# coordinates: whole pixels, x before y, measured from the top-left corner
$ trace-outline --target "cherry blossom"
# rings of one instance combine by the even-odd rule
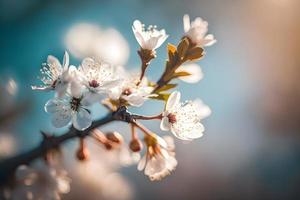
[[[132,29],[136,38],[136,39],[143,50],[144,49],[151,50],[151,51],[156,49],[162,45],[162,44],[168,37],[164,29],[160,30],[157,30],[157,28],[158,27],[150,25],[145,31],[145,25],[140,22],[139,20],[135,20],[133,24]]]
[[[194,101],[187,101],[183,103],[180,102],[181,95],[179,91],[174,91],[170,96],[167,101],[165,110],[162,115],[163,117],[160,126],[162,130],[166,131],[170,131],[178,138],[184,140],[191,140],[202,137],[204,131],[204,127],[201,123],[201,120],[206,117],[210,114],[210,109],[204,104],[200,100]]]
[[[138,170],[140,171],[144,170],[145,175],[147,175],[152,181],[159,180],[160,180],[171,173],[176,167],[177,165],[177,161],[175,158],[175,152],[174,154],[175,147],[174,143],[173,138],[169,136],[165,136],[164,138],[160,138],[160,137],[156,135],[154,136],[146,136],[145,138],[145,142],[147,146],[146,154],[143,157],[140,161],[138,165]]]
[[[40,69],[41,75],[40,80],[42,81],[44,85],[40,86],[32,86],[32,89],[35,90],[47,91],[54,90],[57,92],[57,97],[61,97],[64,95],[68,88],[70,81],[71,78],[69,74],[69,53],[65,52],[63,61],[62,65],[59,60],[55,57],[51,55],[49,55],[47,59],[47,63],[43,63],[41,70]]]
[[[217,41],[213,38],[215,37],[211,34],[206,35],[208,31],[208,23],[201,18],[199,17],[197,17],[194,21],[190,22],[190,20],[189,15],[184,15],[183,20],[184,29],[185,33],[185,36],[189,38],[192,42],[194,44],[197,46],[203,47],[206,46],[210,46],[212,45]]]

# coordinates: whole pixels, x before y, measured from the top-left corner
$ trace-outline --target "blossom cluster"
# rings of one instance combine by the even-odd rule
[[[210,109],[199,99],[191,101],[181,101],[181,93],[178,91],[168,92],[176,87],[178,83],[170,83],[177,79],[190,83],[198,82],[203,76],[200,66],[194,63],[204,57],[204,47],[212,45],[216,42],[212,34],[208,34],[208,23],[200,18],[190,22],[189,16],[183,16],[184,28],[183,37],[177,46],[171,44],[167,45],[168,58],[165,66],[165,70],[157,82],[150,80],[145,74],[151,60],[156,59],[156,51],[169,37],[164,29],[159,30],[156,26],[151,25],[147,28],[138,19],[133,22],[132,29],[135,37],[140,47],[138,51],[142,65],[140,73],[132,73],[121,66],[116,66],[91,57],[84,58],[79,66],[70,65],[69,52],[65,52],[62,63],[54,56],[48,56],[47,62],[42,65],[40,79],[44,85],[38,86],[32,86],[32,90],[49,91],[54,91],[55,96],[45,104],[45,111],[51,115],[51,121],[54,127],[59,128],[70,125],[81,132],[88,130],[95,139],[109,150],[122,146],[124,141],[121,134],[115,132],[105,133],[101,132],[100,128],[92,130],[88,129],[93,123],[90,106],[94,104],[103,105],[113,113],[121,108],[140,107],[148,100],[161,100],[165,102],[165,109],[155,116],[134,115],[129,122],[132,132],[132,138],[127,148],[130,155],[142,153],[142,147],[145,146],[145,152],[138,164],[138,169],[143,171],[152,180],[160,180],[174,170],[177,165],[174,142],[171,136],[161,137],[151,131],[140,123],[141,120],[159,120],[161,131],[170,131],[177,138],[184,140],[192,140],[203,136],[204,127],[201,121],[211,113]],[[84,138],[80,138],[81,142],[77,156],[80,160],[84,160],[88,157],[84,143]],[[144,134],[144,139],[140,140],[136,130],[140,130]]]

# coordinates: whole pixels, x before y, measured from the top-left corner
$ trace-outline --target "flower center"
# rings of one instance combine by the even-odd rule
[[[131,88],[126,88],[125,91],[124,89],[122,94],[127,96],[133,93],[132,92],[130,89]]]
[[[57,79],[55,80],[54,81],[51,86],[54,90],[55,88],[57,83]]]
[[[99,84],[96,80],[93,80],[89,82],[89,86],[95,88],[96,88],[100,85]]]
[[[167,115],[168,118],[170,123],[172,123],[172,124],[176,122],[176,115],[171,113]]]
[[[72,97],[70,104],[71,104],[71,108],[72,110],[77,111],[80,105],[81,99],[81,98]]]

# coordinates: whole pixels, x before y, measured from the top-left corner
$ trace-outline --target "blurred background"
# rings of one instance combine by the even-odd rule
[[[0,159],[29,149],[37,145],[41,140],[40,129],[60,135],[64,130],[52,128],[49,116],[43,109],[45,102],[53,96],[49,93],[33,92],[29,86],[39,84],[37,77],[42,62],[51,54],[61,59],[65,50],[69,50],[72,64],[79,65],[81,57],[92,56],[132,69],[139,67],[140,63],[137,53],[138,45],[131,30],[132,20],[139,19],[146,24],[156,24],[170,35],[166,43],[157,50],[157,58],[152,62],[147,75],[153,80],[157,80],[164,69],[167,42],[177,44],[183,33],[182,16],[187,13],[193,18],[199,16],[209,22],[209,32],[215,35],[218,42],[213,46],[206,49],[207,53],[205,58],[199,62],[204,74],[203,80],[194,85],[182,83],[179,88],[184,99],[200,98],[212,108],[212,115],[203,122],[206,128],[205,136],[201,139],[188,143],[176,140],[178,167],[171,175],[159,182],[151,182],[133,166],[112,171],[103,165],[105,158],[103,151],[94,150],[90,163],[79,164],[74,157],[74,148],[78,141],[69,142],[64,149],[65,165],[72,177],[71,190],[63,199],[150,199],[300,199],[299,187],[300,183],[300,61],[300,1],[296,0],[170,0],[160,1],[134,0],[130,1],[28,0],[0,0],[0,80],[1,84],[0,103]],[[132,109],[133,111],[146,114],[157,114],[163,107],[163,103],[148,101],[142,109]],[[130,135],[129,128],[126,124],[116,123],[109,126],[104,126],[104,130],[117,129],[125,135]],[[163,136],[157,122],[146,123],[154,131]],[[95,108],[95,118],[105,115],[106,110]],[[94,159],[101,164],[91,164]]]

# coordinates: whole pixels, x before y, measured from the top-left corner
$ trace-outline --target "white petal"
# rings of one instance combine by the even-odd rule
[[[207,34],[209,35],[206,35],[203,42],[203,46],[210,46],[216,43],[217,41],[212,34]]]
[[[136,40],[138,41],[139,45],[143,48],[145,48],[146,42],[141,33],[139,32],[134,32]]]
[[[59,60],[55,57],[51,55],[50,54],[47,58],[47,63],[52,66],[56,68],[57,69],[61,69],[62,66],[61,65]]]
[[[186,64],[188,65],[183,65],[179,67],[176,71],[177,72],[187,72],[192,75],[184,76],[179,77],[179,79],[188,83],[196,83],[202,79],[203,78],[203,74],[201,69],[199,65],[195,64]]]
[[[185,14],[183,17],[183,21],[184,29],[185,32],[188,32],[190,28],[190,20],[189,15]]]
[[[209,116],[210,114],[211,116],[211,110],[207,105],[202,102],[202,100],[198,99],[197,99],[192,102],[198,107],[196,108],[199,115],[200,119],[203,119]]]
[[[128,96],[125,96],[123,97],[129,104],[133,106],[140,107],[142,104],[143,106],[144,101],[145,101],[143,96],[142,96],[138,94],[132,94]]]
[[[68,69],[69,63],[69,55],[67,51],[66,50],[64,55],[63,62],[63,69],[66,70]]]
[[[69,83],[68,85],[68,83],[63,81],[60,81],[56,84],[55,89],[57,96],[58,97],[60,98],[64,96],[68,88]]]
[[[62,100],[56,98],[52,98],[54,99],[51,99],[46,103],[44,108],[47,113],[54,113],[60,111],[60,110],[63,105],[63,104]]]
[[[51,121],[54,127],[59,128],[63,127],[69,124],[71,120],[71,110],[66,107],[60,107],[60,110],[54,113],[51,119]]]
[[[168,99],[167,103],[166,104],[166,110],[168,111],[172,110],[175,106],[179,104],[181,96],[180,92],[176,91],[175,91],[173,92],[172,92]]]
[[[161,121],[160,126],[161,130],[165,131],[169,131],[171,126],[170,122],[169,121],[168,117],[163,117]]]
[[[92,122],[92,118],[89,112],[86,110],[82,108],[79,108],[78,112],[74,115],[72,120],[73,124],[73,126],[78,130],[82,130],[80,131],[84,130],[90,126]]]
[[[50,86],[31,86],[32,90],[46,91],[50,91],[54,89]]]
[[[140,160],[137,167],[138,170],[141,171],[144,169],[147,161],[147,157],[145,154],[142,158],[141,160],[140,158]]]

